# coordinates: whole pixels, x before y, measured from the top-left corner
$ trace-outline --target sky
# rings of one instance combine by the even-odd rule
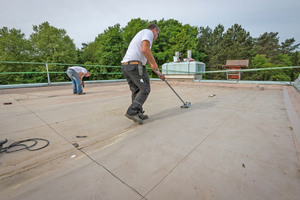
[[[38,0],[0,0],[0,28],[6,27],[20,29],[27,39],[33,32],[33,25],[39,25],[47,21],[53,26],[57,28],[66,30],[68,36],[72,39],[77,48],[81,48],[83,43],[93,42],[95,38],[110,26],[118,24],[123,28],[133,19],[138,18],[151,21],[151,20],[172,19],[178,20],[180,23],[200,27],[209,27],[213,29],[219,24],[223,25],[226,30],[235,24],[239,24],[253,37],[258,37],[266,32],[278,32],[279,41],[282,42],[287,39],[294,38],[296,43],[300,43],[300,0],[210,0],[152,0],[148,1],[140,0]]]

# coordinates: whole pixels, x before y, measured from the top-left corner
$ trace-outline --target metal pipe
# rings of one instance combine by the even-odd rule
[[[165,81],[167,84],[173,91],[183,103],[184,105],[185,103],[181,98],[171,86],[167,81],[165,78]]]
[[[46,65],[47,75],[48,81],[48,85],[50,85],[50,77],[49,76],[48,65],[46,61]]]

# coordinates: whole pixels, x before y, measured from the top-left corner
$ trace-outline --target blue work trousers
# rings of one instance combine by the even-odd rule
[[[82,92],[81,81],[77,72],[76,72],[72,69],[68,69],[66,72],[69,77],[72,81],[73,90],[73,94],[77,94],[75,93],[80,94]]]

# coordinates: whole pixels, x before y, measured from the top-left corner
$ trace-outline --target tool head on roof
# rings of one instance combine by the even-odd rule
[[[189,108],[191,104],[191,102],[184,102],[182,99],[171,86],[167,81],[166,79],[164,80],[167,84],[177,96],[183,103],[184,104],[180,107],[183,108]]]

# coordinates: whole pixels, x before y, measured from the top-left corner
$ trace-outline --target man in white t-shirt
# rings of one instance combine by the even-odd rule
[[[73,94],[83,95],[84,94],[82,86],[83,86],[83,80],[82,82],[83,77],[88,77],[90,76],[90,72],[88,72],[85,68],[78,66],[72,66],[74,67],[69,67],[66,72],[69,77],[72,81],[73,89]]]
[[[152,43],[156,40],[159,34],[159,27],[155,24],[150,24],[147,29],[144,29],[137,33],[130,43],[126,54],[121,62],[122,64],[122,72],[128,83],[132,94],[132,102],[127,111],[125,116],[134,121],[142,125],[144,120],[148,118],[148,116],[143,114],[143,105],[147,98],[150,92],[150,79],[144,64],[148,63],[151,68],[158,76],[161,80],[165,80],[164,75],[159,71],[158,66],[152,53],[151,50]]]

